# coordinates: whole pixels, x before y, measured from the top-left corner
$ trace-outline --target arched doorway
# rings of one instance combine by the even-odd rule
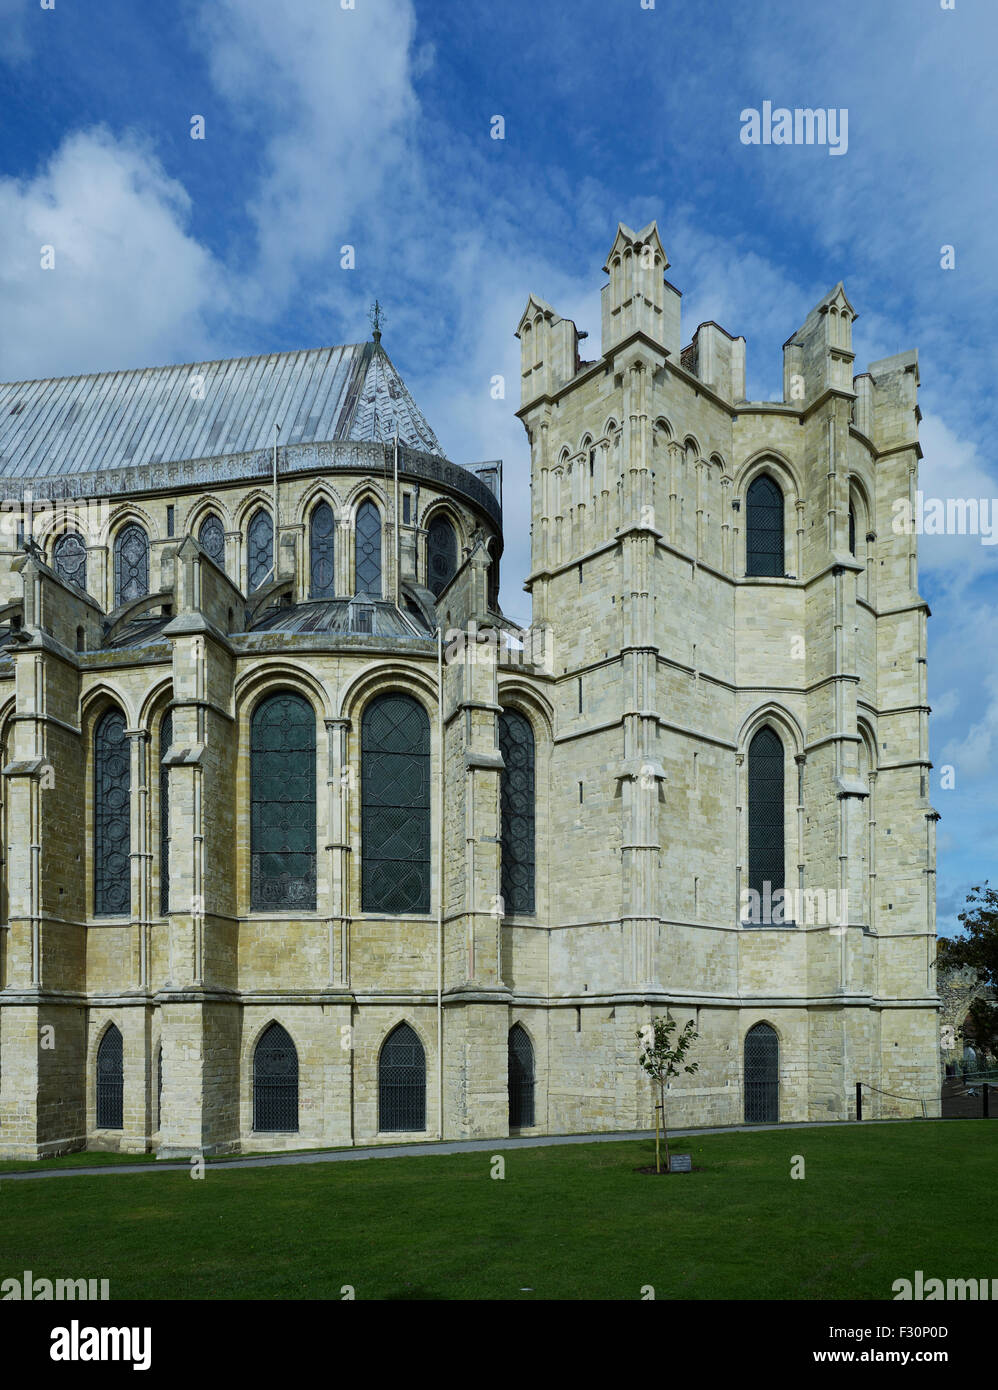
[[[774,1028],[765,1022],[754,1025],[746,1034],[744,1048],[744,1118],[746,1123],[779,1123],[779,1040]]]
[[[518,1022],[510,1030],[508,1038],[508,1068],[509,1124],[511,1129],[534,1126],[534,1058],[532,1045],[525,1029]]]

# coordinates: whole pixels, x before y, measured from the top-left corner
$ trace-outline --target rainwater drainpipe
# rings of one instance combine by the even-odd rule
[[[394,534],[395,568],[394,583],[396,608],[401,612],[400,557],[400,517],[399,494],[398,459],[399,436],[397,422],[394,437]]]
[[[444,750],[443,677],[443,647],[442,628],[438,623],[437,634],[438,713],[438,736],[439,758],[438,792],[437,901],[437,1097],[438,1139],[442,1139],[443,1123],[442,1101],[443,1089],[442,991],[443,985],[443,906],[444,884]]]

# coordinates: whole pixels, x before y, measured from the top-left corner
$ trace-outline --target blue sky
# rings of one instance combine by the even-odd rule
[[[363,340],[374,296],[386,306],[385,344],[450,456],[460,462],[503,456],[507,486],[503,608],[527,622],[527,450],[516,410],[519,314],[532,289],[598,340],[600,271],[619,219],[637,228],[656,217],[683,300],[684,340],[707,318],[748,339],[748,396],[766,400],[781,388],[781,345],[839,278],[860,314],[854,337],[858,366],[908,347],[919,348],[925,496],[998,498],[994,343],[998,6],[991,0],[837,0],[836,5],[764,4],[621,0],[488,4],[470,0],[330,0],[200,0],[157,6],[114,0],[0,0],[0,380],[157,364]],[[939,927],[952,928],[969,886],[995,874],[998,811],[998,549],[973,536],[923,537],[920,587],[932,606],[929,670],[934,803],[939,811]],[[818,147],[747,147],[739,140],[741,109],[773,105],[849,108],[849,150],[839,158]],[[56,247],[56,271],[39,270],[41,245]],[[356,247],[356,269],[340,269],[341,245]],[[506,376],[507,400],[490,398],[493,375]],[[956,270],[940,269],[941,246],[955,246]],[[205,117],[205,140],[189,139],[192,115]],[[489,139],[494,114],[506,120],[506,140]],[[954,767],[955,787],[940,787],[942,765]]]

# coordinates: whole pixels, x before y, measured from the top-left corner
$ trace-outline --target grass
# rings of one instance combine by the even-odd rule
[[[360,1299],[638,1299],[650,1283],[658,1299],[891,1299],[891,1282],[922,1268],[927,1277],[997,1277],[998,1218],[986,1200],[998,1155],[998,1124],[955,1120],[942,1123],[763,1131],[680,1139],[675,1145],[705,1171],[657,1179],[634,1170],[654,1160],[652,1141],[505,1150],[505,1180],[491,1179],[492,1155],[486,1152],[239,1170],[207,1169],[203,1181],[171,1172],[0,1183],[0,1279],[32,1269],[36,1277],[109,1277],[112,1299],[339,1299],[348,1284]],[[805,1179],[790,1179],[792,1156],[805,1157]]]

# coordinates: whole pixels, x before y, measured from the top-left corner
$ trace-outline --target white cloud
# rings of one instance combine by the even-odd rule
[[[191,203],[183,187],[166,175],[156,157],[142,144],[96,129],[68,136],[43,172],[28,180],[0,179],[0,301],[4,306],[4,330],[0,338],[0,380],[47,376],[195,358],[202,355],[208,340],[204,314],[224,306],[225,292],[219,267],[186,229]],[[42,270],[42,247],[52,247],[54,268]]]

